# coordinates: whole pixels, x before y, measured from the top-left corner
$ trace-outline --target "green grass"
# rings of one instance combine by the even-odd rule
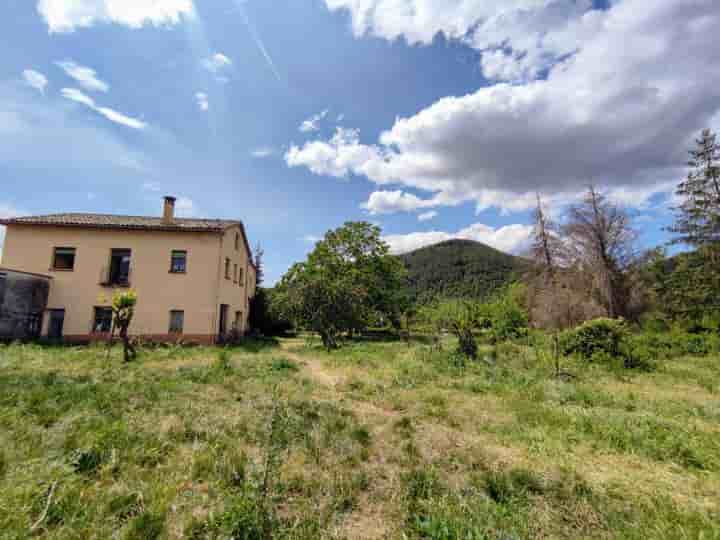
[[[390,340],[349,342],[342,350],[325,353],[315,340],[251,341],[240,347],[167,347],[144,350],[136,362],[124,366],[119,349],[22,345],[0,346],[0,539],[171,538],[293,538],[391,538],[457,540],[504,538],[720,538],[720,359],[716,356],[658,359],[653,371],[629,370],[564,359],[563,368],[575,377],[557,380],[544,352],[515,344],[481,348],[479,362],[458,363],[449,338],[438,351],[420,340],[407,344]]]

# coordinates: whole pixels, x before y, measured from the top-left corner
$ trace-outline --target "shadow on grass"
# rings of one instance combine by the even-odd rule
[[[238,350],[251,353],[258,353],[270,349],[278,348],[280,345],[280,341],[275,337],[249,337],[236,344],[232,345],[232,348]]]

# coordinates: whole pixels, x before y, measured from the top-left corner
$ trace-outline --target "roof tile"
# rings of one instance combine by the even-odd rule
[[[0,225],[33,225],[56,226],[102,228],[119,229],[176,231],[180,232],[221,232],[233,226],[243,225],[240,221],[231,220],[184,218],[174,218],[172,223],[166,223],[159,217],[129,216],[101,214],[69,213],[0,219]]]

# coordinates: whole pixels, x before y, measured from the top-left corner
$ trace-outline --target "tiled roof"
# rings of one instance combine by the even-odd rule
[[[159,217],[128,216],[99,214],[69,213],[0,219],[0,225],[11,225],[15,224],[96,228],[173,231],[182,232],[221,232],[233,226],[243,225],[240,221],[212,219],[174,218],[172,223],[166,223]]]
[[[113,229],[177,232],[209,232],[220,233],[234,226],[239,226],[242,231],[242,235],[250,263],[255,267],[244,226],[241,221],[231,220],[187,218],[173,218],[172,223],[165,223],[161,217],[127,216],[103,214],[69,213],[31,216],[0,219],[0,225],[24,225],[70,227],[83,228]]]

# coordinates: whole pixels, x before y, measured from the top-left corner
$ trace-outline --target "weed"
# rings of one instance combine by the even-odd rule
[[[125,540],[153,540],[160,537],[164,529],[165,517],[162,515],[144,512],[131,520],[124,536]]]

